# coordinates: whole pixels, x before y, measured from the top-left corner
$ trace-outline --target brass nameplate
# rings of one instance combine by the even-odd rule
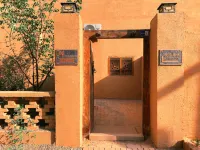
[[[182,65],[182,51],[180,50],[160,50],[159,53],[159,65],[164,66],[162,65],[167,66],[178,66]]]
[[[56,50],[55,53],[55,64],[56,66],[63,65],[70,65],[74,66],[78,65],[78,54],[77,50]]]

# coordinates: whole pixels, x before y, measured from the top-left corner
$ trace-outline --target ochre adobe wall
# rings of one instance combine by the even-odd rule
[[[53,144],[55,141],[55,93],[53,92],[39,92],[19,91],[1,91],[0,94],[1,103],[0,108],[0,144],[10,144],[14,142],[14,139],[20,141],[18,136],[22,136],[22,133],[15,137],[12,133],[13,138],[9,137],[11,135],[6,132],[13,130],[13,120],[17,119],[19,117],[23,119],[22,124],[24,124],[27,129],[28,132],[23,134],[23,141],[22,142],[26,144]],[[19,108],[20,105],[24,106],[21,110],[21,114],[20,116],[14,115],[14,109]],[[15,129],[14,134],[18,133],[19,131]],[[17,129],[20,126],[16,126]]]
[[[83,93],[83,51],[82,46],[83,34],[80,26],[82,25],[81,19],[79,14],[67,14],[69,15],[61,14],[57,14],[55,21],[55,50],[77,50],[78,56],[77,55],[78,61],[78,66],[55,66],[55,82],[56,102],[55,106],[56,112],[56,144],[62,146],[72,146],[76,147],[82,144],[82,127]],[[72,22],[73,26],[70,26]]]
[[[179,99],[181,103],[177,103],[175,106],[181,105],[182,112],[181,116],[183,121],[178,120],[180,126],[173,124],[173,118],[169,123],[174,132],[177,128],[181,128],[182,136],[196,137],[200,137],[200,116],[199,112],[200,84],[200,45],[199,47],[200,39],[200,14],[199,10],[200,6],[200,2],[196,0],[175,0],[169,2],[173,2],[177,2],[177,12],[184,12],[185,26],[185,35],[183,44],[183,74],[181,75],[182,81],[184,78],[184,84],[177,88],[181,88],[182,94],[181,100]],[[83,10],[81,11],[81,15],[83,23],[101,23],[104,30],[113,29],[119,30],[120,29],[141,29],[145,28],[149,29],[151,20],[153,19],[157,12],[157,8],[161,2],[168,2],[167,0],[156,0],[158,1],[148,0],[143,1],[141,0],[133,0],[135,1],[126,0],[120,1],[122,0],[83,0]],[[160,110],[156,110],[157,100],[157,95],[153,94],[150,98],[154,101],[151,104],[151,113],[154,115],[158,115]],[[151,117],[152,131],[152,137],[156,143],[157,137],[157,132],[152,128],[157,128],[156,119]],[[164,104],[162,109],[166,110],[167,115],[169,108],[167,107],[170,102],[175,100],[176,97],[170,99],[166,98],[162,98],[162,102],[158,101]],[[157,70],[153,67],[156,67],[156,62],[153,61],[152,64],[153,69],[150,76],[154,79]],[[5,45],[2,43],[0,43],[0,47],[5,53]],[[157,59],[157,55],[153,55],[150,59]],[[165,142],[172,145],[176,140],[175,138],[172,142]],[[3,42],[3,32],[0,38],[0,42]],[[167,43],[163,43],[163,49],[164,47],[168,48]],[[60,8],[60,1],[56,5],[56,7]],[[173,115],[173,112],[170,112],[172,117],[178,117]],[[170,78],[170,72],[166,72],[168,73],[168,78]],[[170,139],[171,137],[161,135]],[[170,42],[171,37],[167,38]],[[159,83],[153,82],[154,85]],[[168,135],[172,133],[167,132]],[[62,0],[63,3],[66,0]],[[154,93],[154,90],[150,91]],[[176,138],[180,140],[180,137]],[[153,47],[155,48],[156,43]],[[167,26],[167,22],[165,25]],[[170,89],[170,85],[168,88]]]
[[[181,105],[182,113],[181,115],[183,120],[180,120],[181,132],[183,132],[183,136],[196,137],[200,137],[200,127],[198,126],[200,122],[199,105],[199,101],[200,89],[199,85],[200,79],[200,71],[199,67],[200,63],[200,45],[199,47],[200,39],[200,11],[199,13],[200,2],[195,0],[175,0],[169,2],[173,2],[177,2],[177,13],[184,12],[185,30],[184,42],[182,43],[183,47],[183,70],[182,81],[184,77],[184,84],[180,85],[185,87],[184,88],[180,103],[179,102],[175,105]],[[156,0],[158,1],[147,0],[143,1],[139,0],[132,1],[126,0],[122,1],[118,0],[109,0],[111,1],[103,0],[99,1],[89,0],[85,0],[83,3],[83,10],[81,14],[84,23],[101,23],[104,30],[105,29],[137,29],[150,28],[150,23],[156,14],[158,6],[163,2],[167,2],[169,1],[163,0]],[[164,109],[168,112],[166,108],[168,105],[167,101],[170,102],[175,100],[176,98],[171,99],[165,98],[162,102],[166,101],[166,106],[162,109]],[[157,115],[156,104],[155,105],[151,105],[152,113]],[[178,125],[174,126],[173,121],[171,125],[174,131],[179,127]],[[153,98],[156,102],[156,94],[150,98]],[[154,139],[156,139],[155,134],[157,133],[151,132],[155,135],[152,135]],[[167,42],[162,44],[167,44],[163,47],[168,48]],[[156,129],[156,124],[153,120],[152,122],[155,126]],[[156,59],[158,57],[154,56],[152,58]],[[154,75],[157,71],[153,69],[155,73],[151,75]],[[153,66],[156,67],[155,61]],[[165,136],[169,139],[172,137],[169,137]],[[170,73],[168,77],[170,79]],[[170,37],[167,39],[170,40]],[[167,22],[165,25],[167,26]]]
[[[157,141],[156,146],[161,147],[182,146],[179,142],[183,139],[184,135],[185,137],[184,132],[187,136],[189,130],[183,126],[188,118],[184,114],[185,112],[184,107],[188,107],[185,103],[184,92],[184,60],[182,66],[158,66],[157,69]],[[168,49],[171,50],[180,50],[184,53],[186,50],[184,47],[185,34],[184,33],[185,21],[185,17],[184,13],[178,13],[174,14],[158,14],[157,17],[157,56],[160,50]]]
[[[157,16],[155,16],[153,20],[151,22],[151,28],[150,45],[150,125],[151,137],[154,142],[157,143],[157,59],[158,57],[157,52]]]
[[[142,96],[142,68],[143,46],[143,40],[141,39],[110,39],[104,40],[102,39],[92,44],[94,60],[94,64],[96,72],[94,75],[94,95],[96,99],[108,98],[123,99],[128,99],[141,100]],[[123,76],[113,76],[109,75],[109,63],[108,61],[109,57],[128,57],[132,58],[133,71],[133,75]]]

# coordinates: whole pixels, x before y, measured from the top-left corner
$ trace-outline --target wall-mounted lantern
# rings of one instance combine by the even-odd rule
[[[175,5],[178,3],[161,3],[161,4],[158,8],[157,10],[159,10],[159,13],[175,13],[176,9],[175,10]]]
[[[76,13],[77,11],[77,4],[74,2],[64,2],[62,3],[61,4],[62,7],[61,8],[61,13]]]

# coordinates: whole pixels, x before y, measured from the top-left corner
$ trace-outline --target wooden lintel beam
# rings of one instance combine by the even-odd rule
[[[101,30],[97,31],[99,30],[91,31],[84,31],[86,35],[87,35],[91,38],[89,39],[112,39],[129,38],[141,38],[148,37],[150,33],[148,32],[151,30],[145,29],[143,30]]]

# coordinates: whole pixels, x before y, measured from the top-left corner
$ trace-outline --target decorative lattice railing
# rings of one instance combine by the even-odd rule
[[[23,123],[20,125],[26,126],[28,129],[33,130],[45,129],[48,130],[54,130],[55,128],[55,103],[54,92],[0,92],[0,130],[6,129],[11,124],[11,120],[15,119],[16,116],[14,115],[15,111],[15,108],[21,106],[22,117]],[[31,124],[30,125],[29,121],[32,120]]]

